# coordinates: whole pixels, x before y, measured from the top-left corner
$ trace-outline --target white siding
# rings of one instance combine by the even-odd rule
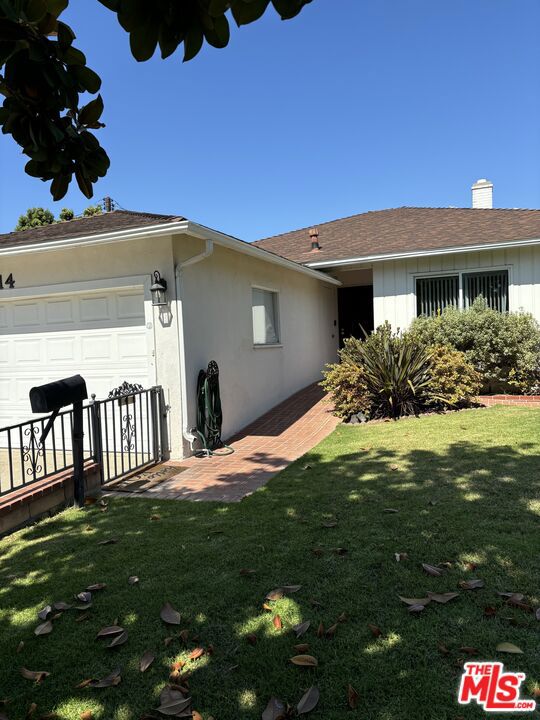
[[[374,320],[376,326],[387,320],[396,328],[406,328],[416,316],[415,276],[425,274],[453,271],[509,268],[509,310],[514,311],[520,310],[532,313],[540,323],[540,247],[535,246],[503,250],[495,250],[454,254],[377,263],[373,264],[374,310]]]

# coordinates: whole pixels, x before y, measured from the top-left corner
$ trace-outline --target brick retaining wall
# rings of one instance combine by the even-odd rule
[[[488,407],[499,404],[506,405],[518,406],[535,407],[540,408],[540,395],[511,395],[499,394],[497,395],[490,395],[480,396],[477,398],[479,402]]]
[[[0,536],[30,524],[43,517],[49,516],[73,502],[73,470],[70,469],[18,489],[0,498]],[[85,481],[85,493],[91,494],[101,490],[101,483],[99,467],[96,463],[88,461],[85,465],[84,471]]]

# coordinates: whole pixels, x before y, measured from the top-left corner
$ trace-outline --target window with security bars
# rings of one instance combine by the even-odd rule
[[[500,271],[494,271],[466,274],[463,275],[463,299],[465,308],[470,307],[477,298],[481,296],[485,299],[489,307],[500,312],[505,312],[509,310],[508,289],[508,270],[502,270]]]
[[[447,307],[452,306],[459,307],[459,275],[449,275],[437,277],[423,278],[416,279],[417,316],[431,316],[439,314]]]

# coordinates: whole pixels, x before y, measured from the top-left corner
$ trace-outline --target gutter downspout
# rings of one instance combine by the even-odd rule
[[[197,439],[188,426],[187,384],[186,369],[186,356],[182,292],[181,275],[185,268],[196,264],[212,255],[214,248],[214,244],[212,240],[207,239],[204,251],[191,257],[175,266],[175,288],[177,312],[178,343],[179,347],[179,363],[181,398],[182,420],[182,430],[183,438],[189,442],[191,451],[193,449],[193,444]]]

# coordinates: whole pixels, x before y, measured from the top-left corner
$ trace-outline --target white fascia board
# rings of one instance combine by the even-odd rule
[[[83,247],[108,244],[131,240],[172,234],[176,232],[185,232],[187,221],[180,221],[152,226],[133,228],[126,230],[68,238],[47,242],[30,244],[22,246],[0,247],[0,255],[20,255],[30,253],[46,252],[61,249],[77,247]]]
[[[413,258],[427,257],[463,253],[477,252],[485,250],[510,249],[518,247],[523,247],[536,245],[540,245],[540,237],[531,239],[465,246],[448,247],[439,249],[393,253],[355,257],[338,260],[332,260],[309,263],[306,266],[314,269],[319,268],[329,268],[352,265]]]
[[[204,240],[211,240],[217,244],[230,249],[291,270],[295,271],[331,285],[340,286],[341,282],[317,270],[300,264],[233,237],[187,220],[180,221],[99,234],[26,245],[22,246],[0,247],[0,256],[21,255],[32,253],[40,253],[63,249],[103,245],[153,237],[166,236],[177,234],[186,234]]]

